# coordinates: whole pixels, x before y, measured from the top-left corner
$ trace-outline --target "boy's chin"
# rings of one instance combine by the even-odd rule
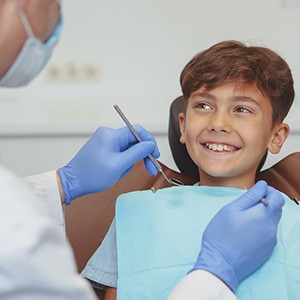
[[[203,185],[209,185],[226,186],[230,187],[243,188],[247,186],[250,183],[254,182],[255,176],[255,174],[246,174],[248,175],[239,174],[231,172],[227,172],[215,170],[206,170],[206,172],[202,170],[199,172],[200,176],[200,184]]]

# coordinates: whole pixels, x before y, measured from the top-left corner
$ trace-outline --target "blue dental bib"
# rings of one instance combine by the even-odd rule
[[[117,248],[118,262],[118,284],[117,299],[143,300],[152,299],[166,299],[171,291],[193,266],[197,258],[201,245],[202,235],[208,223],[221,208],[245,193],[245,190],[225,187],[186,186],[184,187],[174,187],[158,190],[155,194],[151,191],[144,191],[134,192],[122,195],[118,198],[116,209]],[[273,299],[283,300],[300,299],[300,209],[287,199],[283,211],[283,215],[278,228],[278,243],[270,259],[259,269],[240,284],[236,294],[238,299],[265,300]]]

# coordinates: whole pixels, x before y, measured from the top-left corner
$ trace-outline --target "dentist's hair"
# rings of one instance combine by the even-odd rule
[[[291,71],[286,61],[279,55],[273,51],[265,47],[247,46],[246,44],[236,41],[224,41],[214,45],[206,50],[197,54],[184,68],[180,77],[180,82],[184,98],[188,99],[192,93],[204,86],[208,90],[227,83],[236,83],[237,86],[242,85],[255,84],[262,94],[269,98],[272,106],[273,114],[273,124],[282,122],[288,113],[293,102],[295,96],[293,79]]]

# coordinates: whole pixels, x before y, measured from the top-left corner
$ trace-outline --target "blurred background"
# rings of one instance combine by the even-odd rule
[[[291,67],[295,82],[296,100],[286,121],[291,126],[292,132],[281,153],[275,156],[270,155],[265,167],[269,167],[288,154],[300,150],[300,101],[299,97],[300,69],[300,42],[299,38],[300,18],[300,0],[185,0],[126,0],[105,1],[85,0],[64,0],[63,4],[64,26],[59,43],[50,62],[40,75],[30,86],[16,90],[0,89],[0,159],[9,167],[21,176],[33,174],[57,168],[70,160],[98,126],[123,127],[124,123],[113,109],[113,104],[118,104],[132,123],[140,123],[156,137],[161,153],[160,161],[172,168],[176,169],[169,147],[167,137],[169,110],[171,102],[180,95],[179,75],[186,63],[198,52],[222,40],[233,39],[256,45],[269,47],[284,57]]]

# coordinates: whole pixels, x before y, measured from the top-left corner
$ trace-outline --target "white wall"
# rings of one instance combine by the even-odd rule
[[[290,65],[294,75],[297,96],[293,111],[289,119],[292,129],[292,139],[285,149],[287,153],[300,149],[300,102],[299,98],[300,66],[300,41],[298,37],[300,25],[300,3],[295,0],[209,0],[180,0],[130,0],[126,1],[64,0],[64,27],[60,42],[50,63],[35,82],[28,87],[16,90],[0,90],[0,141],[2,145],[2,160],[21,175],[28,174],[59,166],[71,157],[98,125],[106,125],[116,127],[123,126],[122,121],[112,108],[112,104],[118,103],[133,123],[141,123],[158,137],[162,155],[162,161],[173,167],[166,136],[169,105],[174,98],[180,95],[179,74],[190,58],[199,51],[221,40],[228,39],[236,39],[270,47],[284,56]]]

